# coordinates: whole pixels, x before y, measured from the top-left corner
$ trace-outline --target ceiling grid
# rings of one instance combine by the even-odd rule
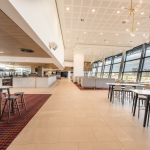
[[[63,12],[64,18],[59,19],[65,19],[65,27],[62,29],[65,34],[66,39],[64,39],[65,43],[65,61],[73,61],[73,51],[76,44],[83,44],[86,48],[87,43],[89,45],[122,46],[136,46],[146,42],[145,37],[144,39],[143,34],[147,34],[149,30],[149,26],[150,20],[146,19],[142,19],[142,18],[150,16],[150,1],[146,0],[142,5],[142,6],[139,10],[139,12],[135,14],[135,24],[136,26],[138,21],[140,24],[138,27],[139,30],[135,32],[136,36],[134,38],[130,36],[130,34],[126,32],[126,29],[131,29],[132,21],[131,16],[129,22],[125,24],[121,23],[127,18],[129,11],[120,9],[123,6],[129,8],[130,6],[130,0],[64,0]],[[105,49],[94,49],[95,53],[95,60],[99,58],[100,52],[105,51],[105,57],[110,56],[110,54],[114,55],[114,54],[122,52],[122,50],[110,50],[110,47]],[[90,56],[92,49],[87,48],[85,54],[85,61],[90,61]],[[134,0],[134,6],[140,1],[138,0]],[[144,12],[144,15],[141,15],[141,12]],[[92,12],[93,8],[96,11]],[[121,13],[117,13],[118,10]],[[85,21],[81,21],[82,18]],[[69,8],[69,10],[66,9]]]

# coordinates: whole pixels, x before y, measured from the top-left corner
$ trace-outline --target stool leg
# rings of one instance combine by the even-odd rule
[[[6,99],[4,106],[0,120],[2,119],[2,118],[5,110],[6,104],[8,108],[7,100]]]
[[[27,111],[26,107],[25,98],[24,100],[24,95],[22,95],[25,108],[26,112]]]
[[[21,99],[22,109],[24,105],[23,102],[23,95],[20,95]]]
[[[139,102],[138,113],[138,117],[139,119],[140,111],[140,100],[139,98]]]
[[[21,116],[21,115],[18,103],[17,99],[15,99],[17,106],[17,108],[19,112],[20,118]]]
[[[14,104],[14,102],[13,99],[11,103],[12,110],[13,116],[14,114],[14,106],[13,108]]]
[[[9,100],[9,104],[8,115],[8,124],[9,122],[10,114],[11,104],[11,100]]]

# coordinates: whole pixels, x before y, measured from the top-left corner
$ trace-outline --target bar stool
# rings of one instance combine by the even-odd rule
[[[6,97],[6,92],[1,93]]]
[[[24,106],[26,111],[27,110],[26,107],[24,96],[24,92],[18,92],[13,94],[15,94],[15,96],[19,96],[19,94],[21,98],[21,102],[17,102],[20,103],[22,104],[22,109]]]
[[[19,113],[20,117],[21,117],[20,109],[19,108],[18,101],[17,100],[18,96],[11,96],[9,97],[5,97],[5,102],[4,107],[2,113],[1,120],[3,116],[4,113],[6,113],[4,112],[8,110],[8,122],[9,124],[10,114],[10,112],[12,108],[12,112],[14,116],[14,109],[17,109]],[[6,109],[5,110],[6,104],[8,108]],[[9,105],[8,107],[8,103],[9,101]]]

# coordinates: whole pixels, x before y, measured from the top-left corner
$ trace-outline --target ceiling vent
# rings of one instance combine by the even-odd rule
[[[28,49],[21,48],[17,50],[20,50],[21,52],[32,53],[35,51],[29,49]]]

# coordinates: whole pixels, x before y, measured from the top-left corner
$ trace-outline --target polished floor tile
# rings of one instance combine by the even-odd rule
[[[142,128],[144,113],[144,111],[141,111],[139,120],[137,114],[133,117],[131,110],[132,108],[132,103],[126,100],[124,106],[116,98],[114,104],[110,103],[107,90],[100,90],[96,91],[90,90],[80,90],[68,79],[63,78],[56,82],[49,88],[11,88],[11,93],[24,91],[26,95],[27,94],[52,94],[52,95],[31,120],[20,133],[8,148],[8,150],[26,150],[24,149],[33,150],[98,150],[142,150],[150,150],[150,127]]]

